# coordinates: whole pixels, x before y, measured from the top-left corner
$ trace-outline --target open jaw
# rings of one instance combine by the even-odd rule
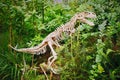
[[[94,23],[95,19],[91,18],[87,18],[86,20],[85,18],[85,23],[91,26],[92,26],[96,25]]]
[[[85,19],[85,18],[79,21],[86,24],[88,24],[90,26],[94,26],[96,24],[92,23],[94,22],[89,19]]]
[[[95,25],[94,22],[96,19],[96,14],[92,15],[90,15],[86,17],[84,17],[84,23],[89,24],[87,25],[94,26]]]
[[[89,25],[90,26],[94,26],[95,25],[94,22],[96,21],[96,17],[93,17],[89,18],[91,17],[87,18],[87,17],[80,20],[80,21]]]

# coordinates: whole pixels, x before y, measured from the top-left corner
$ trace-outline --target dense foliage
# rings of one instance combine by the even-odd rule
[[[21,71],[24,67],[25,63],[27,67],[34,66],[35,66],[35,63],[33,63],[33,55],[19,53],[11,50],[8,46],[8,44],[10,44],[14,45],[18,44],[18,47],[29,47],[34,46],[40,43],[44,38],[47,35],[58,27],[62,24],[66,23],[76,12],[89,11],[95,12],[97,15],[97,19],[93,22],[95,22],[95,27],[91,27],[85,24],[77,23],[76,27],[77,29],[76,33],[71,37],[64,40],[61,48],[56,50],[58,54],[58,59],[55,63],[62,68],[62,70],[60,74],[60,80],[119,80],[120,78],[120,36],[120,4],[119,0],[66,0],[61,3],[54,3],[54,1],[50,0],[19,0],[21,1],[13,0],[1,0],[0,3],[0,52],[1,50],[0,57],[0,80],[20,80],[22,76],[22,72]],[[29,69],[24,75],[24,77],[28,80],[44,80],[45,76],[34,70]],[[63,0],[59,0],[57,1],[61,1]],[[64,2],[67,1],[69,2]]]

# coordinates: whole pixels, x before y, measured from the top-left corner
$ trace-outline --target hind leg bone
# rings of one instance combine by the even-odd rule
[[[52,55],[48,60],[49,63],[48,64],[50,67],[52,63],[57,59],[57,53],[55,52],[54,49],[53,50],[52,43],[51,42],[48,42],[48,45],[49,45],[50,49],[51,49]],[[53,58],[53,59],[52,58]],[[52,59],[52,60],[51,59]],[[50,61],[51,60],[51,61]]]

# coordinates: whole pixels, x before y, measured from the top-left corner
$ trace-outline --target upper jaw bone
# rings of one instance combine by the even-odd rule
[[[90,16],[86,16],[86,18],[96,18],[96,15],[88,15]]]

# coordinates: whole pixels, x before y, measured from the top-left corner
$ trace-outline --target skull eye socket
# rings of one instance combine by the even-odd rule
[[[80,17],[82,17],[82,15],[77,16]]]
[[[88,12],[85,14],[89,15],[92,13]]]
[[[95,15],[95,13],[91,13],[94,15]]]
[[[85,12],[85,14],[88,14],[88,12]]]

